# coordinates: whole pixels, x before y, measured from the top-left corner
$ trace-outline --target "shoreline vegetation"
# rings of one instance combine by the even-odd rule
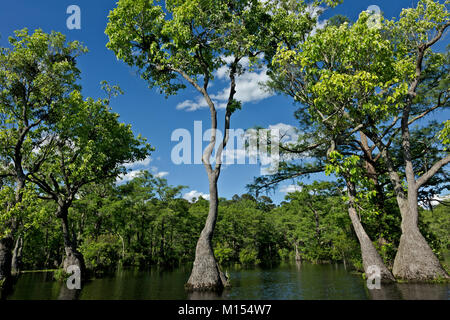
[[[8,39],[9,45],[0,49],[0,287],[24,270],[55,270],[55,278],[64,279],[73,267],[79,268],[82,281],[114,271],[119,265],[146,268],[155,265],[168,268],[192,262],[192,269],[185,289],[222,291],[229,283],[225,265],[238,263],[243,266],[270,265],[281,261],[338,262],[350,270],[369,275],[375,266],[383,282],[449,282],[450,218],[449,177],[450,120],[446,117],[449,106],[450,45],[442,49],[450,23],[448,1],[419,0],[415,8],[404,8],[396,20],[378,16],[375,26],[370,12],[362,11],[355,22],[341,15],[330,18],[322,28],[317,29],[317,16],[305,1],[228,1],[166,1],[164,7],[147,0],[119,0],[108,16],[106,46],[121,62],[138,69],[142,80],[168,97],[188,87],[194,88],[208,106],[203,116],[210,121],[211,136],[201,158],[208,177],[209,199],[183,199],[182,193],[186,186],[172,186],[164,178],[143,169],[126,181],[122,180],[132,165],[148,161],[156,150],[142,135],[135,135],[130,125],[121,122],[110,106],[112,99],[123,93],[119,86],[101,82],[104,98],[85,97],[80,82],[82,77],[76,61],[89,50],[78,41],[68,42],[61,32],[18,30]],[[295,105],[296,141],[270,140],[280,155],[277,171],[256,177],[246,187],[248,193],[222,198],[218,189],[222,167],[221,158],[229,140],[229,130],[244,104],[239,98],[239,78],[255,68],[262,68],[270,79],[263,88],[287,97]],[[225,103],[219,106],[208,89],[219,71],[227,76],[229,84]],[[296,181],[281,203],[275,205],[269,195],[284,182]],[[323,9],[338,6],[338,0],[319,0],[313,4]],[[225,135],[219,139],[217,131],[223,119]],[[328,181],[312,181],[318,173]]]
[[[156,266],[170,269],[192,261],[195,250],[195,235],[200,232],[202,222],[207,212],[208,201],[202,198],[196,199],[192,202],[177,197],[176,188],[168,186],[164,179],[152,177],[148,172],[123,185],[109,188],[109,195],[102,191],[100,206],[96,186],[88,191],[85,199],[80,199],[69,214],[70,221],[81,221],[84,229],[80,230],[75,226],[74,232],[79,233],[80,251],[84,257],[88,272],[87,280],[114,274],[118,267],[132,267],[144,270]],[[272,203],[269,197],[262,196],[258,201],[250,195],[234,196],[232,200],[220,199],[219,204],[220,217],[218,221],[214,241],[215,255],[224,271],[230,265],[239,265],[243,268],[261,265],[276,265],[284,261],[293,261],[323,264],[343,263],[350,272],[365,277],[356,236],[350,226],[344,205],[338,196],[313,196],[307,187],[303,190],[289,194],[284,202],[277,206]],[[63,251],[61,230],[57,228],[48,229],[43,225],[36,225],[30,235],[25,238],[21,262],[23,273],[44,272],[53,272],[56,280],[65,280],[66,276],[60,267]],[[448,245],[435,236],[446,231],[447,225],[442,223],[448,216],[448,202],[434,207],[433,211],[422,209],[421,214],[425,222],[421,227],[439,255],[444,266],[448,268],[445,262],[449,255]],[[395,252],[395,238],[392,245],[386,241],[378,249],[386,264],[392,266]],[[144,195],[153,194],[152,190],[160,189],[161,184],[172,199],[162,194],[162,198],[145,199]],[[55,260],[55,268],[46,268],[45,259],[34,265],[37,256],[47,257],[47,261]],[[89,207],[96,211],[89,221],[83,221],[82,216],[86,216]],[[140,222],[140,229],[133,229],[126,223]],[[369,218],[364,222],[369,230],[376,230],[376,221],[372,229]],[[321,233],[310,236],[310,229],[318,227]],[[140,220],[131,219],[139,207]],[[295,241],[302,242],[296,257]],[[47,246],[39,245],[44,235],[47,239]],[[446,281],[443,278],[424,282],[431,283]],[[330,188],[328,183],[317,183],[315,187],[326,185]],[[311,206],[305,206],[305,195]],[[121,243],[121,237],[125,239],[125,248]],[[144,236],[147,229],[154,232]],[[150,255],[146,248],[153,248]],[[52,225],[48,219],[44,225]],[[117,230],[113,234],[108,230]],[[161,217],[161,212],[167,213]]]

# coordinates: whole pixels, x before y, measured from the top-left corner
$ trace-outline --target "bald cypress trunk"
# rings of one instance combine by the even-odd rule
[[[11,275],[11,267],[12,253],[11,255],[12,249],[13,241],[11,237],[5,237],[1,239],[0,240],[0,286],[10,279]]]
[[[13,250],[12,261],[11,271],[13,275],[15,275],[19,274],[21,270],[22,260],[23,239],[23,236],[21,235],[20,234],[16,241],[16,243]]]
[[[349,198],[349,205],[348,210],[351,221],[356,234],[360,244],[364,270],[367,275],[369,266],[377,266],[380,270],[381,274],[380,274],[382,282],[391,282],[395,280],[392,274],[389,270],[385,265],[383,261],[366,232],[358,217],[354,201],[356,193],[355,187],[353,183],[347,181],[347,190]]]
[[[405,173],[407,184],[407,193],[401,186],[401,181],[399,176],[395,173],[390,164],[390,158],[387,162],[391,179],[396,187],[397,201],[402,217],[401,227],[402,233],[397,253],[394,261],[393,272],[396,277],[407,280],[420,281],[432,280],[442,278],[450,278],[442,266],[418,228],[418,190],[422,186],[450,160],[450,155],[437,162],[426,172],[417,179],[412,160],[411,149],[409,123],[409,114],[411,104],[407,104],[403,113],[402,122],[402,147],[405,160]],[[389,155],[385,152],[386,159]],[[412,104],[413,97],[410,100]]]
[[[214,256],[212,241],[215,225],[217,220],[218,208],[217,178],[213,176],[209,176],[210,190],[209,213],[204,227],[197,243],[194,265],[189,279],[185,287],[189,290],[200,290],[198,291],[208,290],[219,291],[228,286],[228,281],[225,275],[221,272],[218,264]]]
[[[10,281],[12,276],[11,271],[13,255],[12,252],[14,244],[14,234],[18,228],[18,224],[16,219],[12,218],[6,223],[10,228],[10,233],[5,237],[0,239],[0,287]],[[22,202],[23,195],[22,193],[25,187],[25,176],[22,171],[20,166],[17,165],[21,161],[16,159],[16,163],[16,168],[20,168],[17,173],[15,195],[14,204],[9,204],[7,211],[9,211],[11,206]]]
[[[302,258],[298,249],[298,243],[296,242],[294,242],[295,252],[295,260],[299,262],[303,261],[302,260]]]
[[[63,268],[67,273],[69,267],[74,265],[78,266],[81,272],[82,279],[86,278],[85,277],[85,273],[86,269],[83,255],[77,250],[77,245],[75,239],[73,239],[70,230],[68,219],[68,205],[58,206],[57,217],[61,220],[63,237],[64,242],[65,256],[63,262]]]
[[[221,172],[222,154],[228,142],[231,117],[233,112],[234,96],[236,92],[236,77],[238,65],[241,58],[236,57],[231,64],[229,76],[230,78],[230,89],[225,116],[225,122],[224,127],[225,133],[217,151],[215,157],[216,162],[214,168],[211,166],[210,159],[216,145],[217,125],[217,112],[214,104],[207,92],[207,81],[203,89],[194,84],[192,80],[190,81],[203,95],[210,109],[211,123],[211,136],[209,144],[203,153],[202,160],[208,176],[210,193],[209,210],[207,219],[196,246],[196,253],[192,272],[188,281],[184,287],[188,290],[202,291],[207,290],[221,290],[229,285],[227,277],[221,272],[218,264],[214,256],[212,241],[213,235],[218,213],[218,197],[217,182]]]
[[[394,261],[393,272],[396,277],[407,280],[423,281],[436,279],[440,278],[449,279],[449,277],[418,228],[418,213],[417,192],[413,188],[409,188],[408,193],[408,201],[402,201],[400,207],[402,215],[402,221],[401,225],[402,233],[397,253]]]

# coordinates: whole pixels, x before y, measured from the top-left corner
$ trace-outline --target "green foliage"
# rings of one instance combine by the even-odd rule
[[[445,149],[446,151],[448,147],[446,146],[450,144],[450,120],[446,120],[444,124],[444,128],[442,130],[439,134],[439,140],[440,138],[442,140],[442,144],[445,145]]]
[[[417,76],[416,53],[449,19],[448,9],[437,1],[420,0],[416,9],[404,9],[398,21],[382,20],[381,28],[370,28],[368,12],[363,12],[352,25],[345,17],[334,17],[324,29],[309,35],[316,23],[306,2],[282,0],[271,1],[181,0],[156,1],[142,0],[120,0],[110,14],[106,33],[109,38],[108,47],[125,63],[138,68],[150,87],[157,87],[167,95],[175,94],[189,82],[205,92],[217,69],[225,67],[239,75],[245,73],[242,60],[248,58],[252,67],[268,62],[273,82],[272,88],[290,95],[301,104],[296,116],[304,129],[297,144],[289,146],[295,152],[309,151],[316,161],[299,165],[282,163],[273,180],[261,178],[258,182],[269,186],[284,179],[322,171],[338,177],[338,182],[315,182],[309,185],[299,184],[301,190],[287,195],[284,202],[277,207],[269,197],[254,197],[248,194],[219,200],[219,215],[213,241],[215,254],[220,264],[237,263],[244,265],[266,264],[300,255],[303,259],[317,263],[329,261],[349,263],[357,270],[363,270],[358,243],[347,213],[347,200],[341,179],[354,183],[358,191],[354,202],[362,224],[387,264],[391,265],[400,237],[400,219],[393,189],[386,174],[385,159],[377,161],[363,152],[354,135],[361,130],[369,134],[392,133],[389,143],[395,167],[404,172],[404,157],[395,124],[411,94],[409,85]],[[166,180],[144,172],[125,184],[117,185],[115,179],[126,171],[124,165],[147,157],[152,149],[141,136],[135,137],[129,125],[123,124],[109,106],[111,98],[122,93],[120,87],[101,82],[107,98],[96,100],[82,97],[76,58],[87,50],[78,42],[69,42],[59,33],[46,34],[39,29],[31,36],[25,28],[9,39],[11,47],[0,50],[0,237],[11,232],[11,220],[20,220],[24,241],[23,262],[26,268],[59,268],[64,253],[61,228],[55,213],[61,202],[68,205],[72,237],[83,254],[89,269],[100,273],[121,264],[144,267],[152,264],[171,265],[193,261],[197,239],[208,211],[209,202],[203,198],[191,203],[179,196],[185,186],[169,186]],[[450,54],[428,51],[424,57],[421,83],[413,100],[411,117],[420,117],[438,100],[447,107]],[[420,176],[429,169],[428,161],[440,159],[449,144],[450,121],[440,123],[427,122],[425,127],[410,130],[414,170]],[[440,258],[447,258],[450,244],[448,206],[440,205],[431,210],[421,210],[419,224],[420,230]],[[436,193],[446,181],[445,171],[440,171],[421,193]],[[19,173],[26,173],[28,186],[16,194]],[[226,109],[230,114],[242,108],[241,102],[231,98]],[[377,183],[368,174],[367,164],[376,161]],[[315,5],[335,5],[338,1],[313,1]],[[54,278],[65,279],[68,275],[58,270]],[[15,148],[23,159],[18,163]],[[379,197],[383,197],[383,207],[379,207]],[[318,148],[307,148],[313,142]]]
[[[285,40],[279,41],[277,51],[272,61],[271,88],[290,96],[300,104],[296,116],[304,132],[298,144],[288,148],[300,154],[313,151],[312,156],[320,163],[325,163],[325,172],[356,185],[354,204],[366,229],[389,266],[397,247],[400,229],[399,204],[395,205],[391,199],[407,192],[413,177],[419,178],[440,160],[448,159],[447,140],[447,121],[444,112],[440,118],[445,120],[440,124],[425,118],[433,111],[448,108],[449,52],[433,52],[432,47],[449,25],[448,1],[444,4],[438,1],[424,0],[418,2],[417,7],[403,10],[398,21],[382,19],[379,27],[372,27],[370,13],[362,12],[357,21],[351,24],[339,18],[303,41],[293,45]],[[428,199],[446,188],[446,170],[440,169],[419,192],[419,197]],[[438,245],[424,225],[418,225],[435,251]],[[284,172],[281,178],[301,177],[304,163],[290,166],[298,170],[297,175]],[[256,182],[261,186],[275,184],[282,180],[279,176],[267,180],[261,179]],[[412,165],[413,169],[406,184],[406,172]],[[412,129],[412,123],[420,125]]]
[[[252,248],[245,248],[240,251],[239,256],[239,260],[242,265],[247,266],[259,264],[261,262],[258,258],[258,252],[256,249]]]
[[[148,81],[150,87],[157,87],[167,95],[174,94],[185,87],[184,79],[189,82],[205,94],[208,82],[214,79],[214,71],[224,66],[238,75],[246,71],[240,63],[243,58],[248,58],[252,64],[263,62],[259,53],[265,52],[264,60],[273,56],[274,40],[280,37],[295,43],[304,39],[306,34],[312,30],[316,21],[312,18],[305,1],[289,1],[285,0],[265,1],[192,0],[184,1],[174,0],[160,1],[138,0],[120,0],[114,10],[110,12],[108,25],[105,32],[109,38],[107,46],[120,59],[131,66],[136,66],[141,72],[142,78]],[[228,106],[231,113],[240,108],[240,102],[232,100]],[[316,6],[322,3],[332,6],[340,1],[315,1]],[[197,84],[201,79],[205,85]],[[231,58],[234,63],[227,62]]]
[[[223,247],[219,244],[215,246],[214,253],[214,254],[218,261],[221,265],[227,264],[231,262],[233,258],[233,255],[234,253],[232,248]]]
[[[446,200],[436,206],[431,210],[420,210],[420,216],[422,224],[422,232],[427,239],[432,245],[432,247],[439,258],[444,261],[449,258],[450,250],[450,235],[448,231],[450,227],[450,206],[449,208],[450,201]]]
[[[119,186],[104,184],[85,186],[70,211],[70,218],[73,223],[73,232],[78,235],[79,247],[84,256],[88,268],[99,274],[115,269],[118,265],[143,267],[155,264],[173,266],[194,260],[196,243],[209,207],[208,200],[200,199],[192,203],[179,198],[181,187],[170,187],[164,179],[156,178],[148,172],[144,172],[132,180]],[[280,260],[295,259],[295,244],[302,259],[313,262],[343,262],[357,270],[363,270],[358,241],[352,229],[345,202],[342,201],[341,185],[330,182],[315,182],[311,185],[301,184],[301,191],[289,194],[279,206],[271,205],[268,197],[255,198],[250,195],[234,196],[232,200],[220,199],[217,226],[214,238],[214,253],[221,265],[236,263],[249,266],[257,264],[271,264]],[[63,253],[60,223],[53,213],[56,206],[52,202],[42,201],[36,206],[41,208],[39,216],[25,234],[23,256],[24,267],[28,269],[58,268]],[[389,266],[392,261],[400,235],[398,219],[384,226],[382,236],[379,232],[380,223],[384,221],[378,216],[362,211],[361,220],[372,239],[383,238],[382,242],[374,241]],[[434,210],[421,212],[421,230],[438,254],[448,246],[448,209],[444,206],[437,206]],[[366,203],[362,201],[359,205],[366,207]]]
[[[78,41],[67,42],[64,35],[54,32],[47,34],[39,29],[30,35],[27,29],[15,31],[15,36],[9,38],[10,47],[0,49],[0,184],[1,188],[0,213],[0,236],[10,232],[11,221],[15,219],[25,219],[28,207],[33,203],[34,190],[24,190],[25,174],[30,175],[39,170],[51,147],[51,143],[44,138],[50,124],[55,124],[55,111],[64,108],[66,100],[73,91],[79,89],[77,82],[80,72],[76,66],[76,58],[87,51]],[[34,151],[38,149],[43,150],[39,158]]]
[[[80,247],[80,251],[83,255],[86,263],[86,267],[92,270],[97,273],[104,271],[106,271],[112,267],[118,265],[120,257],[121,249],[121,245],[120,241],[117,236],[107,235],[100,235],[97,239],[89,238],[84,239],[82,246]]]
[[[66,282],[70,275],[66,273],[64,269],[59,269],[53,272],[53,278],[57,281],[62,282]]]
[[[341,199],[340,190],[338,185],[328,182],[315,182],[310,185],[300,184],[301,190],[287,195],[286,200],[280,207],[274,210],[274,214],[277,220],[277,224],[276,228],[281,231],[286,242],[286,246],[292,253],[296,245],[302,259],[313,262],[336,261],[349,261],[351,257],[358,255],[358,247],[351,229],[349,219],[345,205]]]

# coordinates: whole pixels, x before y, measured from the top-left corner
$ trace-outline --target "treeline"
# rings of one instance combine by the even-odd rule
[[[183,186],[170,187],[165,179],[155,177],[148,172],[142,172],[139,176],[124,184],[118,185],[114,182],[90,186],[82,190],[69,212],[70,232],[84,258],[87,268],[98,274],[114,271],[119,265],[145,268],[154,265],[173,267],[183,263],[191,263],[194,259],[196,242],[208,213],[209,202],[201,197],[190,202],[180,197]],[[235,195],[229,200],[223,198],[219,199],[219,217],[213,242],[215,255],[220,264],[224,266],[237,263],[246,266],[276,264],[284,260],[298,260],[319,263],[340,262],[353,269],[363,271],[360,249],[347,212],[346,205],[342,198],[342,190],[338,184],[329,182],[315,182],[310,185],[302,185],[301,190],[287,195],[284,201],[277,207],[267,195],[256,198],[249,194]],[[22,246],[21,269],[60,269],[65,256],[63,235],[58,219],[54,217],[54,204],[42,199],[35,208],[40,213],[38,219],[32,223],[18,241],[17,246]],[[448,207],[441,205],[431,211],[424,211],[424,222],[420,229],[439,256],[449,246],[448,231]],[[363,216],[363,222],[369,234],[377,240],[375,244],[387,265],[392,265],[400,235],[396,220],[380,232],[379,217]]]
[[[192,289],[220,289],[228,284],[215,262],[252,264],[273,262],[290,256],[315,262],[340,261],[366,271],[374,264],[381,269],[382,281],[404,280],[421,281],[450,279],[437,258],[442,258],[442,248],[448,248],[448,211],[445,206],[425,214],[419,205],[424,201],[430,202],[448,190],[450,123],[446,116],[449,105],[450,53],[438,50],[450,25],[450,12],[440,1],[420,0],[416,7],[402,10],[399,19],[382,19],[374,26],[369,12],[362,12],[354,23],[340,17],[332,19],[320,30],[316,29],[317,17],[312,17],[309,6],[304,1],[244,1],[236,6],[228,1],[185,1],[167,4],[166,10],[145,0],[121,0],[109,15],[107,47],[122,61],[139,69],[144,80],[167,95],[175,94],[190,82],[206,100],[211,114],[211,130],[217,130],[217,110],[207,88],[219,68],[228,70],[230,93],[226,106],[224,132],[229,132],[231,116],[242,107],[242,102],[235,99],[237,77],[252,69],[247,60],[266,69],[270,80],[265,86],[275,93],[286,95],[298,107],[294,115],[298,125],[298,140],[291,142],[279,142],[282,158],[279,170],[272,175],[257,177],[248,190],[257,198],[246,195],[227,200],[218,198],[217,184],[221,171],[221,164],[204,163],[209,179],[211,201],[201,200],[191,203],[179,197],[182,187],[170,187],[166,181],[147,174],[121,186],[115,184],[116,178],[125,173],[125,165],[147,158],[153,149],[142,137],[138,136],[111,111],[110,100],[121,92],[120,88],[103,83],[106,99],[83,98],[77,59],[88,50],[77,41],[70,42],[60,33],[17,31],[0,53],[0,285],[21,268],[52,268],[76,265],[83,269],[104,270],[119,264],[144,266],[153,264],[172,265],[196,259],[188,285]],[[323,172],[335,176],[337,183],[322,182],[301,186],[302,191],[291,194],[279,207],[258,194],[285,181]],[[213,133],[203,159],[210,159],[217,142]],[[334,6],[338,1],[324,1],[316,2]],[[226,135],[219,150],[226,148]]]

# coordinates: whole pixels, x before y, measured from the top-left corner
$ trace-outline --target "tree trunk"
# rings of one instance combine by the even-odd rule
[[[7,237],[0,239],[0,289],[4,283],[5,285],[5,282],[9,281],[11,277],[11,265],[12,255],[11,253],[12,249],[13,241],[11,237]]]
[[[68,272],[68,268],[73,265],[78,266],[81,272],[82,280],[85,276],[85,271],[86,269],[83,255],[79,252],[78,252],[76,243],[71,239],[71,235],[68,220],[68,207],[63,206],[58,208],[57,216],[61,219],[62,225],[63,237],[64,241],[65,257],[63,261],[63,267],[66,272]]]
[[[374,183],[374,189],[376,192],[375,204],[379,212],[378,234],[384,233],[383,226],[383,220],[386,215],[385,204],[384,191],[383,187],[379,182],[379,174],[376,169],[375,164],[382,154],[380,154],[374,158],[373,153],[373,149],[369,145],[367,136],[360,130],[360,139],[362,147],[362,150],[366,159],[365,162],[365,167],[368,178]]]
[[[13,275],[16,275],[20,273],[21,269],[22,261],[21,262],[22,256],[23,243],[23,239],[22,235],[19,235],[18,240],[17,238],[16,243],[13,251],[12,262],[11,271]]]
[[[397,253],[394,261],[393,274],[400,279],[408,280],[423,281],[444,278],[449,279],[449,276],[442,267],[438,259],[420,232],[418,225],[418,212],[417,191],[414,191],[412,187],[408,189],[408,202],[405,201],[399,205],[402,216],[402,221],[401,225],[402,233]]]
[[[228,280],[225,275],[221,272],[218,264],[215,259],[212,244],[212,240],[218,212],[218,203],[217,178],[211,176],[209,177],[210,189],[209,211],[205,226],[201,233],[200,237],[197,243],[194,265],[189,279],[185,287],[189,290],[210,291],[208,290],[219,291],[228,286]]]
[[[10,281],[12,276],[11,272],[12,260],[13,256],[12,253],[14,242],[13,236],[18,227],[18,224],[16,218],[12,218],[6,223],[10,228],[10,234],[0,240],[0,289],[5,283]],[[15,201],[14,205],[22,202],[23,195],[22,193],[25,186],[25,177],[21,170],[18,174],[18,178],[16,178]],[[7,211],[9,211],[10,206],[8,205]]]
[[[222,153],[228,142],[231,116],[234,111],[233,105],[236,85],[236,81],[235,77],[237,72],[238,64],[241,58],[237,56],[231,64],[229,75],[230,79],[230,89],[225,116],[224,134],[223,139],[215,155],[215,169],[212,168],[210,161],[216,143],[217,133],[217,112],[213,102],[207,91],[209,77],[202,88],[187,76],[182,74],[204,97],[210,109],[211,121],[211,135],[209,144],[203,152],[202,160],[208,175],[210,196],[209,207],[209,211],[205,226],[202,231],[196,247],[196,254],[192,272],[188,281],[185,286],[187,290],[197,290],[201,291],[208,290],[221,290],[229,285],[227,277],[221,272],[218,264],[215,259],[212,244],[212,240],[218,212],[218,199],[217,182],[220,175],[220,171],[222,162]]]
[[[166,263],[165,258],[165,228],[164,217],[161,222],[161,237],[159,255],[159,262],[160,262],[164,264]]]
[[[302,258],[298,249],[298,242],[294,242],[295,254],[295,260],[301,262],[302,260]]]
[[[347,181],[347,185],[349,200],[349,205],[348,210],[351,221],[356,234],[360,244],[363,263],[363,268],[367,275],[369,267],[375,265],[380,269],[382,282],[391,282],[395,280],[392,274],[385,265],[381,257],[374,246],[371,240],[365,231],[360,221],[354,206],[354,199],[356,192],[355,188],[353,184]]]

